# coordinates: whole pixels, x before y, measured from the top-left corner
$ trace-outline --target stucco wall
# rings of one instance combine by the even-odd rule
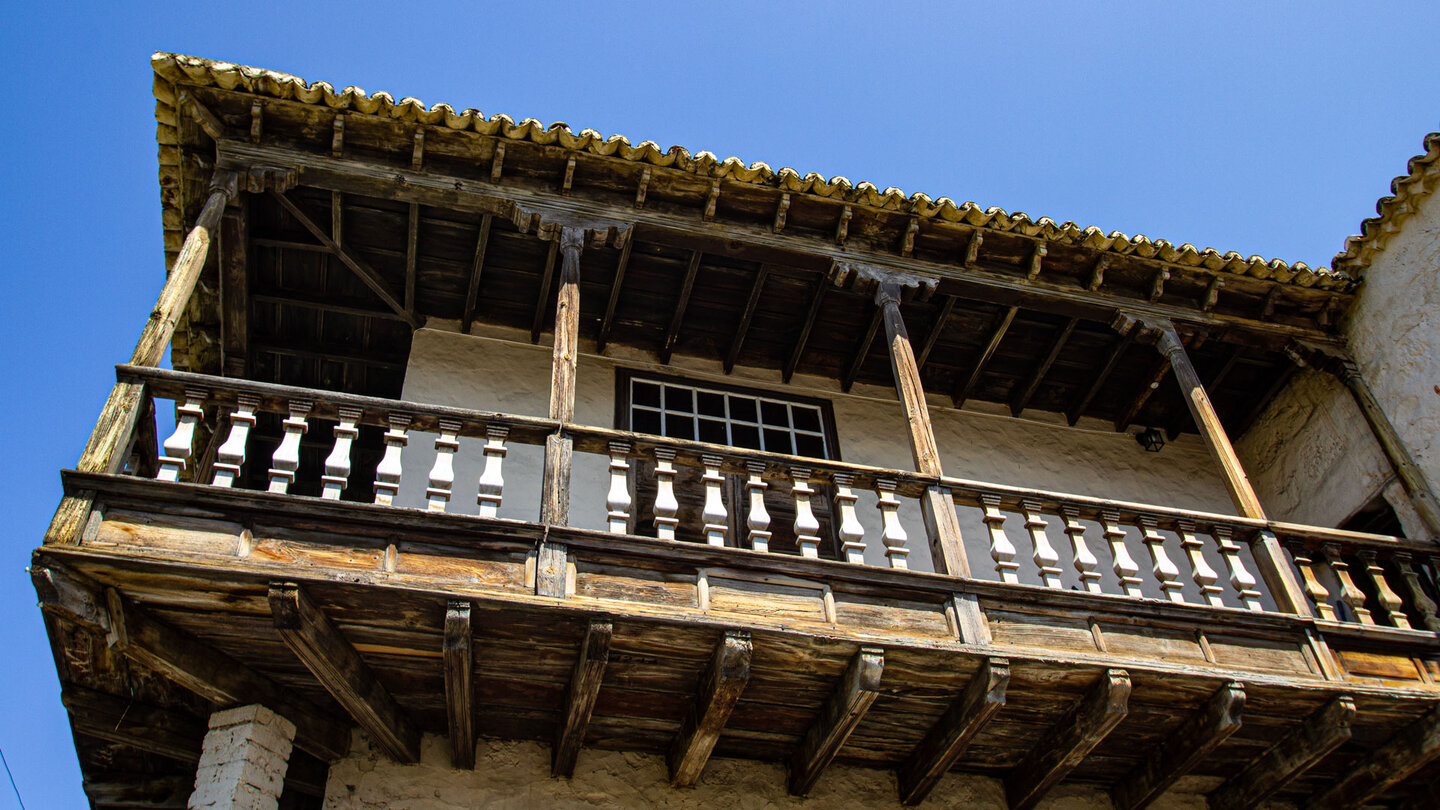
[[[1005,484],[1229,513],[1233,511],[1213,462],[1198,438],[1186,435],[1157,454],[1145,452],[1128,433],[1116,433],[1105,422],[1084,422],[1072,429],[1057,416],[1017,419],[1002,411],[955,410],[937,397],[929,402],[945,471],[954,476]],[[582,352],[577,379],[576,421],[603,426],[614,425],[616,366],[661,370],[705,382],[735,384],[830,400],[833,406],[842,459],[849,462],[913,470],[903,417],[892,389],[862,386],[842,394],[834,381],[797,375],[790,385],[779,384],[778,373],[741,369],[724,376],[717,362],[677,357],[673,366],[660,368],[647,358],[617,349],[611,357]],[[550,347],[530,345],[521,335],[496,331],[481,337],[429,327],[415,334],[402,396],[413,401],[533,415],[547,413],[550,366]],[[500,516],[532,520],[537,516],[542,453],[540,448],[512,443],[505,465],[506,488]],[[607,459],[577,453],[572,481],[571,521],[579,526],[603,528]],[[403,459],[407,473],[402,482],[402,503],[419,506],[424,501],[425,474],[434,458],[433,437],[415,433]],[[475,514],[473,488],[482,464],[478,441],[463,442],[456,464],[457,490],[451,510]],[[906,502],[901,514],[910,537],[912,568],[932,571],[920,512],[915,502]],[[970,558],[981,568],[990,563],[985,529],[977,509],[959,510]],[[867,561],[884,565],[874,493],[862,492],[858,510],[871,540]],[[1034,580],[1031,562],[1025,558],[1021,576]],[[1010,526],[1018,539],[1022,523],[1017,519]],[[1134,554],[1143,559],[1136,532]]]
[[[783,765],[717,758],[710,761],[700,782],[693,789],[672,789],[662,756],[586,748],[582,751],[573,779],[550,778],[550,748],[534,742],[479,741],[475,771],[452,770],[445,739],[426,735],[422,743],[422,760],[416,765],[398,765],[375,750],[359,733],[350,756],[330,766],[324,806],[327,810],[380,810],[385,807],[412,810],[457,810],[480,807],[501,810],[541,808],[593,810],[648,807],[700,810],[759,810],[771,808],[899,808],[893,772],[834,764],[825,771],[811,796],[800,799],[787,795]],[[950,773],[939,783],[923,806],[931,809],[1004,810],[1003,786],[997,779]],[[1107,795],[1090,787],[1061,785],[1038,806],[1047,810],[1107,810],[1112,806]],[[1152,806],[1161,810],[1204,810],[1204,797],[1184,790],[1215,788],[1214,780],[1185,779]]]

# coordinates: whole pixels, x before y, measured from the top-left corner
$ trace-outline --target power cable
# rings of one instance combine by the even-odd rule
[[[6,761],[3,753],[3,749],[0,749],[0,764],[3,764],[13,790],[15,794],[21,810],[25,810],[25,806],[22,799],[19,791],[12,774],[8,766],[8,761]]]

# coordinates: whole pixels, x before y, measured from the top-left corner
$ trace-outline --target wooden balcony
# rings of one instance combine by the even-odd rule
[[[1386,537],[1088,498],[549,421],[124,365],[119,382],[137,389],[140,402],[175,401],[175,432],[159,443],[148,404],[110,470],[64,473],[67,495],[90,502],[77,541],[38,549],[33,572],[53,633],[71,636],[61,674],[71,689],[104,687],[118,665],[158,675],[141,695],[159,711],[194,710],[167,681],[215,702],[275,698],[302,717],[298,748],[321,761],[344,755],[343,731],[353,720],[397,760],[414,760],[419,733],[449,734],[457,767],[470,766],[475,734],[552,742],[557,774],[569,773],[585,745],[668,754],[675,784],[694,783],[710,754],[790,762],[792,791],[804,794],[831,760],[898,770],[901,799],[917,803],[950,768],[1002,778],[1012,807],[1030,807],[1063,778],[1112,790],[1119,807],[1139,807],[1187,773],[1217,807],[1245,807],[1270,794],[1338,808],[1365,796],[1387,805],[1421,794],[1440,721],[1440,643],[1434,546]],[[604,457],[610,482],[600,528],[501,517],[508,448],[542,444],[558,433],[571,438],[577,455]],[[971,554],[968,577],[912,570],[906,551],[932,539],[906,532],[900,519],[937,490],[953,502],[958,522],[984,525],[990,560]],[[793,491],[797,555],[769,552],[765,488],[781,480]],[[833,488],[840,559],[821,559],[811,491]],[[673,469],[700,468],[704,506],[698,516],[680,509]],[[640,459],[657,462],[654,503],[635,504],[629,466]],[[855,514],[857,491],[876,491],[882,531],[867,533]],[[453,461],[463,440],[485,457],[479,477],[457,480]],[[424,440],[437,448],[426,469],[403,467],[401,447]],[[360,461],[360,432],[383,433],[380,458]],[[425,484],[422,504],[398,506],[397,493],[416,476]],[[195,441],[205,413],[218,418],[220,436]],[[730,477],[744,481],[744,502],[721,497]],[[104,655],[106,636],[128,664]],[[744,512],[743,533],[728,513]]]

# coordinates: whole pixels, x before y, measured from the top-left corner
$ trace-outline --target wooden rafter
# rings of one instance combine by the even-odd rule
[[[412,202],[409,206],[407,225],[407,236],[405,254],[405,283],[404,302],[406,310],[413,314],[416,310],[416,302],[418,279],[418,236],[420,220],[420,205]]]
[[[1405,727],[1387,743],[1374,751],[1337,781],[1302,804],[1311,810],[1342,810],[1365,805],[1394,785],[1404,780],[1440,756],[1440,708],[1434,708],[1421,718]]]
[[[181,713],[136,701],[133,697],[121,698],[99,691],[74,685],[64,685],[60,699],[70,715],[72,727],[76,733],[128,746],[149,753],[192,765],[199,760],[206,727],[204,721]]]
[[[552,776],[572,777],[608,661],[610,643],[613,633],[613,622],[607,618],[594,618],[588,623],[567,691],[567,696],[552,753]]]
[[[802,358],[809,338],[827,292],[832,285],[829,275],[824,273],[819,279],[808,309],[795,343],[782,370],[782,381],[789,383]]]
[[[379,681],[351,644],[295,583],[273,583],[269,591],[269,602],[274,626],[284,641],[321,684],[382,749],[400,763],[419,762],[420,733],[410,722],[404,711]]]
[[[808,794],[878,696],[884,664],[883,649],[863,646],[855,653],[833,691],[791,758],[788,786],[791,795],[802,796]]]
[[[303,294],[298,292],[288,291],[285,295],[269,294],[254,294],[249,297],[253,303],[270,305],[295,307],[323,313],[347,315],[355,317],[368,318],[400,322],[406,322],[403,317],[387,310],[372,309],[352,304],[341,303],[332,298],[325,298]]]
[[[1072,427],[1082,417],[1095,397],[1104,386],[1135,338],[1132,332],[1117,337],[1107,358],[1096,374],[1091,384],[1075,402],[1067,412],[1067,421]]]
[[[219,250],[219,275],[220,279],[222,366],[228,376],[243,376],[246,371],[248,345],[249,305],[250,301],[248,247],[246,236],[248,232],[248,206],[242,205],[226,209],[221,222]]]
[[[751,291],[724,362],[724,370],[727,374],[732,372],[743,346],[763,291],[764,284],[770,273],[769,265],[762,264],[758,270]]]
[[[957,376],[957,384],[952,392],[953,407],[960,408],[971,395],[980,380],[986,366],[997,350],[1019,311],[1019,307],[1012,305],[1003,310],[992,327],[991,333],[986,345],[975,361],[968,375],[962,381]]]
[[[659,353],[662,364],[668,364],[675,346],[678,340],[680,331],[698,273],[703,253],[697,249],[692,252],[677,300],[676,306]]]
[[[1240,361],[1240,351],[1238,347],[1231,347],[1226,350],[1226,355],[1221,364],[1213,368],[1204,378],[1204,388],[1210,392],[1214,393]],[[1167,433],[1172,440],[1179,436],[1187,426],[1193,425],[1193,419],[1188,408],[1178,409],[1167,428]]]
[[[848,392],[852,387],[862,368],[877,334],[883,322],[883,310],[879,307],[874,307],[872,316],[853,357],[841,381],[842,391]]]
[[[115,774],[113,779],[105,781],[94,779],[87,775],[82,786],[86,796],[95,808],[147,808],[151,810],[185,810],[194,786],[194,776],[176,776],[152,777],[136,780],[131,774]]]
[[[1127,715],[1131,684],[1128,674],[1121,670],[1105,670],[1087,693],[1041,740],[1005,778],[1005,791],[1010,810],[1027,810],[1037,805],[1052,788],[1066,777]]]
[[[726,631],[722,636],[701,680],[695,701],[682,722],[681,728],[669,751],[668,762],[672,784],[677,787],[691,787],[699,778],[714,746],[749,679],[752,644],[748,631]]]
[[[1214,810],[1238,810],[1255,807],[1316,764],[1328,754],[1351,737],[1351,725],[1357,709],[1349,696],[1338,696],[1305,719],[1300,726],[1273,745],[1208,797],[1208,806]]]
[[[956,302],[956,296],[946,295],[940,309],[924,342],[917,356],[917,368],[923,370],[952,312]]]
[[[444,628],[443,656],[445,688],[450,747],[453,766],[458,769],[473,770],[475,766],[475,746],[473,692],[473,669],[471,604],[464,601],[451,601],[447,606]]]
[[[1026,384],[1019,392],[1011,404],[1011,411],[1014,416],[1019,416],[1028,405],[1080,321],[1076,318],[1070,318],[1057,332],[1050,349],[1035,368]]]
[[[468,333],[472,327],[478,303],[478,298],[493,217],[489,213],[482,215],[466,290],[466,296],[462,316],[462,332]]]
[[[1213,751],[1241,727],[1241,716],[1245,701],[1245,691],[1241,683],[1231,682],[1216,692],[1199,711],[1192,715],[1123,779],[1112,794],[1116,810],[1140,810],[1154,801],[1179,779],[1190,772]]]
[[[532,344],[538,344],[544,326],[546,313],[552,304],[550,293],[552,286],[559,246],[559,239],[550,239],[544,267],[542,271],[537,300],[531,327],[530,340]]]
[[[623,245],[610,288],[607,302],[597,339],[597,351],[603,351],[608,343],[613,328],[624,279],[635,240],[632,235]]]
[[[1004,706],[1010,677],[1009,663],[1006,659],[992,658],[984,661],[962,694],[953,701],[945,713],[929,730],[921,742],[910,754],[896,773],[901,803],[912,806],[922,802],[944,775],[962,755],[970,743]]]
[[[1124,431],[1133,423],[1155,392],[1172,370],[1169,358],[1162,356],[1153,362],[1149,370],[1142,378],[1139,386],[1126,401],[1127,403],[1115,420],[1114,429],[1118,432]]]

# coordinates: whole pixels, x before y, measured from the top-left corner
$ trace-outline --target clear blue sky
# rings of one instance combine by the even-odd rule
[[[284,70],[310,79],[583,127],[852,179],[1202,246],[1326,265],[1440,119],[1433,7],[1419,3],[1259,3],[1252,1],[1178,10],[1164,3],[1024,3],[1005,13],[992,4],[648,3],[221,3],[11,4],[0,40],[4,87],[0,284],[5,460],[1,466],[9,530],[0,536],[0,741],[29,810],[85,806],[52,662],[25,567],[59,498],[58,468],[73,465],[113,380],[112,364],[126,360],[164,276],[149,54],[169,50]],[[8,785],[0,783],[0,810],[17,806]]]

